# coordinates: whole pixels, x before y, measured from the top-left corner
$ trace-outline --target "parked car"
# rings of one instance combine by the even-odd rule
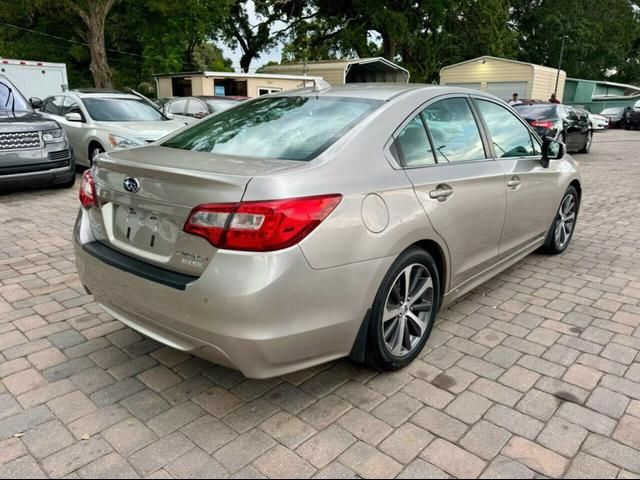
[[[0,74],[0,192],[23,187],[52,185],[68,188],[73,186],[76,178],[75,167],[71,155],[68,141],[63,129],[54,121],[47,119],[35,112],[30,104],[12,82],[6,77]],[[39,100],[35,98],[31,101],[38,106]]]
[[[134,95],[111,90],[84,89],[65,92],[48,98],[44,102],[41,110],[45,117],[55,120],[63,126],[69,138],[77,165],[89,166],[99,153],[141,146],[155,141],[183,127],[185,123],[175,119],[170,119],[144,99]]]
[[[594,131],[595,130],[603,130],[609,128],[609,120],[607,117],[597,114],[595,114],[586,110],[574,107],[579,114],[580,115],[585,115],[588,117]]]
[[[243,98],[239,97],[205,96],[187,97],[174,98],[163,105],[163,112],[168,115],[183,119],[188,123],[192,123],[205,117],[211,114],[221,112],[239,104]]]
[[[550,138],[566,144],[567,150],[571,152],[589,153],[593,139],[593,128],[587,115],[582,114],[572,107],[559,104],[541,103],[530,105],[520,105],[515,107],[518,112],[524,118],[533,126],[541,138]]]
[[[627,107],[624,111],[622,125],[625,130],[633,130],[640,129],[640,108]]]
[[[516,112],[497,98],[480,92],[453,87],[377,84],[332,88],[318,81],[317,87],[253,99],[192,125],[152,146],[100,155],[85,174],[80,191],[81,208],[73,236],[80,281],[108,314],[155,340],[238,370],[252,378],[274,377],[347,356],[383,371],[405,367],[420,354],[430,335],[438,310],[539,248],[553,254],[564,252],[570,244],[579,210],[582,189],[576,163],[564,153],[564,144],[542,139]]]
[[[624,112],[625,109],[622,107],[612,107],[604,109],[601,113],[599,114],[609,119],[609,128],[622,128],[623,124]]]

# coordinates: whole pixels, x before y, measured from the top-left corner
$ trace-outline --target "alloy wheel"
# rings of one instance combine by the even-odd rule
[[[382,324],[383,339],[388,352],[397,357],[404,357],[412,353],[419,344],[427,329],[434,303],[434,294],[433,281],[429,272],[423,264],[413,264],[406,267],[395,280],[387,297],[383,313]]]
[[[563,200],[558,213],[558,217],[556,222],[555,239],[556,244],[559,249],[563,249],[568,244],[575,226],[577,210],[577,203],[575,197],[571,194],[567,194]]]

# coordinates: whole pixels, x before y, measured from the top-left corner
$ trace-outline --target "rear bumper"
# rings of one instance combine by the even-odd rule
[[[94,241],[85,212],[81,210],[75,232],[75,247],[78,270],[83,284],[90,290],[99,305],[114,317],[134,329],[164,344],[240,371],[249,378],[267,378],[282,375],[349,355],[364,317],[372,302],[383,276],[394,259],[382,259],[323,270],[312,270],[299,248],[265,254],[254,254],[218,251],[205,273],[181,290],[104,261],[86,250],[83,246]]]

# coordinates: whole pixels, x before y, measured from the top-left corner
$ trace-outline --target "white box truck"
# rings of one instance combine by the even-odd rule
[[[69,89],[66,65],[59,63],[54,63],[7,59],[0,59],[0,74],[5,75],[23,94],[28,99],[34,97],[42,99]]]

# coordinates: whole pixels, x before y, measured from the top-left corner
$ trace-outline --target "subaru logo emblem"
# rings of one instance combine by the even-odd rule
[[[138,192],[140,188],[140,184],[138,180],[136,178],[128,177],[124,179],[123,185],[125,190],[130,193],[134,193]]]

